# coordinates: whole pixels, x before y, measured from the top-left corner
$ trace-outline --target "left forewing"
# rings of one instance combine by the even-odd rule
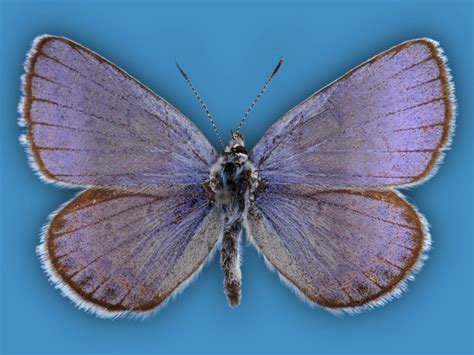
[[[66,185],[122,187],[126,186],[184,184],[201,183],[208,175],[208,166],[216,160],[215,150],[194,124],[174,107],[122,70],[94,52],[68,39],[54,36],[41,36],[36,39],[26,61],[22,87],[24,95],[19,107],[22,118],[21,123],[27,127],[27,134],[21,138],[28,150],[32,167],[46,181]]]

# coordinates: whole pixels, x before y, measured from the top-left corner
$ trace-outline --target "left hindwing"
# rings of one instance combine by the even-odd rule
[[[42,243],[38,248],[44,268],[55,285],[78,306],[103,317],[114,317],[129,313],[142,316],[161,305],[186,284],[201,268],[222,233],[222,217],[220,212],[210,206],[200,187],[184,186],[171,189],[164,196],[162,191],[149,188],[134,192],[102,189],[90,189],[80,194],[52,216],[51,222],[45,230]]]

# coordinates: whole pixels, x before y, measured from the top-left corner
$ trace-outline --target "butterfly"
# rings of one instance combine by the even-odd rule
[[[224,290],[231,307],[241,302],[240,240],[243,230],[269,266],[304,300],[334,312],[355,312],[383,304],[404,290],[407,282],[422,265],[431,246],[427,221],[396,189],[422,183],[433,175],[450,141],[454,126],[455,106],[454,89],[444,55],[437,42],[425,38],[406,41],[361,64],[290,110],[270,127],[251,152],[247,151],[241,129],[243,122],[282,64],[281,60],[221,152],[217,152],[195,125],[173,106],[122,70],[94,52],[66,38],[47,35],[36,38],[26,60],[22,87],[24,96],[19,107],[26,132],[22,139],[28,150],[32,167],[45,182],[85,189],[51,215],[37,250],[43,267],[51,282],[79,307],[102,317],[115,317],[124,315],[147,316],[188,285],[219,246],[224,278]],[[185,72],[177,66],[205,109],[215,130],[219,134],[211,115]]]

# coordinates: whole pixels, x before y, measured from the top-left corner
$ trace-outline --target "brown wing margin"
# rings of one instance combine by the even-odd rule
[[[24,65],[25,73],[22,77],[22,87],[21,87],[23,96],[20,102],[18,109],[21,116],[20,121],[20,126],[27,126],[27,134],[21,137],[21,143],[27,148],[30,165],[40,178],[50,183],[63,183],[48,171],[40,156],[39,150],[36,146],[33,139],[33,132],[32,127],[33,123],[31,115],[32,104],[34,100],[32,89],[32,81],[35,74],[34,70],[36,63],[44,45],[49,41],[58,37],[55,37],[46,35],[35,38],[31,50],[27,53],[27,58]],[[64,184],[68,186],[70,184]]]
[[[437,166],[441,163],[443,156],[443,150],[449,147],[451,142],[455,126],[456,106],[456,102],[454,92],[454,86],[450,72],[447,66],[447,59],[444,55],[439,43],[430,39],[424,38],[413,41],[426,45],[430,50],[432,56],[435,60],[438,66],[440,73],[440,77],[442,82],[443,98],[445,110],[445,118],[443,124],[443,133],[430,162],[427,166],[426,171],[414,178],[411,184],[421,183],[433,175]],[[399,45],[402,46],[407,45],[407,43]]]

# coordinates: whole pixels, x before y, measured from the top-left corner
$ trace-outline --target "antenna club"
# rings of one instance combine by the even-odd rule
[[[182,76],[186,79],[184,80],[189,80],[188,76],[187,75],[184,71],[180,66],[176,60],[176,63],[175,63]]]
[[[280,57],[280,59],[277,65],[273,71],[271,77],[273,77],[278,71],[284,62],[284,57]]]
[[[218,130],[210,112],[209,111],[206,105],[197,91],[194,87],[191,81],[187,75],[177,62],[176,61],[176,65],[180,72],[183,77],[186,81],[190,87],[193,93],[199,102],[206,113],[211,124],[222,147],[225,147],[223,140]]]
[[[257,102],[261,97],[278,71],[282,65],[284,61],[284,57],[280,57],[280,59],[269,78],[267,80],[262,88],[245,113],[241,120],[237,129],[239,131],[242,127],[249,114]]]

